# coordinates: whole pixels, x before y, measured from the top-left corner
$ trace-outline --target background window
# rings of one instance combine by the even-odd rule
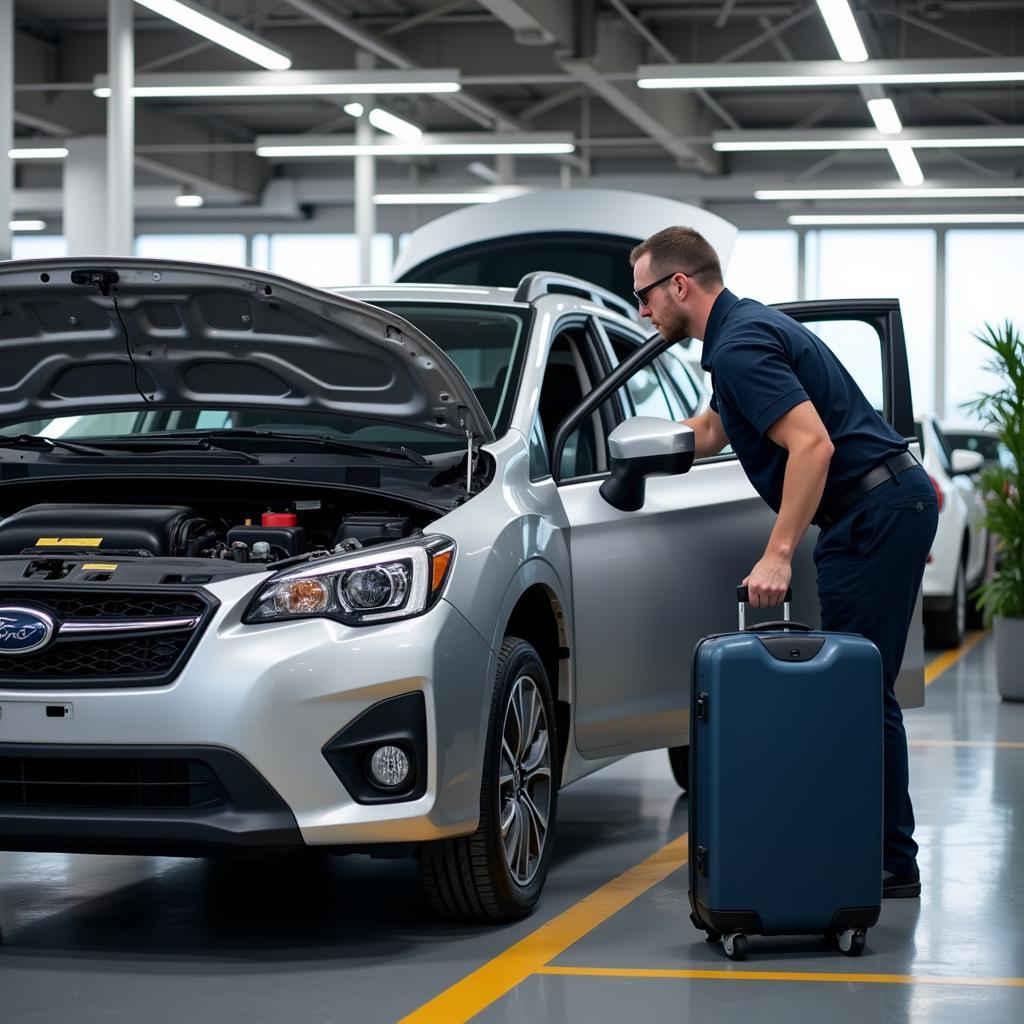
[[[961,405],[983,392],[989,393],[1003,386],[1004,382],[984,368],[989,358],[989,351],[971,336],[981,330],[986,322],[999,326],[1007,317],[1024,332],[1024,289],[1021,282],[1021,254],[1024,250],[1024,230],[950,230],[947,234],[946,267],[947,318],[946,323],[946,413],[952,419],[971,419]]]
[[[736,295],[755,299],[764,303],[794,301],[798,296],[797,247],[797,233],[791,230],[739,231],[728,265],[723,269],[725,284]]]
[[[935,288],[936,234],[930,230],[827,230],[807,232],[807,299],[866,298],[899,298],[901,306],[915,409],[931,410],[934,406]]]
[[[359,283],[360,277],[358,236],[351,233],[292,233],[253,236],[252,258],[254,268],[261,269],[316,287],[344,286]],[[393,261],[393,237],[386,233],[377,233],[371,243],[370,283],[389,283]]]
[[[30,235],[12,234],[11,239],[11,259],[15,260],[28,259],[42,259],[63,257],[67,255],[67,248],[64,236],[58,235]]]
[[[135,243],[135,255],[142,258],[177,260],[244,267],[246,263],[246,240],[243,234],[145,234],[137,236]]]

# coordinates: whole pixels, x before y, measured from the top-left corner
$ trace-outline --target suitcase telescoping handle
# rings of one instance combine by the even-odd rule
[[[792,621],[790,607],[793,589],[789,588],[784,597],[783,612],[784,620],[758,623],[751,627],[759,629],[793,629],[810,631],[811,627],[805,624]],[[740,631],[746,630],[745,618],[746,614],[746,605],[749,601],[749,592],[747,586],[739,586],[737,590],[738,612],[738,627]]]

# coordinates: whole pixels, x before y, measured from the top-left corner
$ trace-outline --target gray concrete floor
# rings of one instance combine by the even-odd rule
[[[436,997],[655,851],[686,831],[686,803],[671,780],[664,752],[632,757],[566,790],[561,798],[555,860],[541,907],[528,921],[492,930],[437,923],[423,902],[413,864],[352,858],[229,867],[206,861],[0,853],[0,1020],[5,1024],[128,1022],[202,1024],[229,1021],[329,1024],[397,1021],[423,1006],[416,1023],[457,1019]],[[552,958],[548,968],[569,973],[533,973],[505,994],[486,977],[474,986],[482,1022],[633,1022],[828,1019],[830,1024],[869,1020],[1009,1024],[1024,1020],[1024,707],[1000,703],[995,692],[989,638],[929,686],[927,708],[907,715],[924,891],[921,901],[888,901],[862,959],[845,958],[812,940],[758,939],[746,964],[731,964],[688,923],[685,869],[676,870]],[[582,969],[673,970],[667,978],[570,973]],[[821,980],[773,980],[779,972],[820,974]],[[883,976],[877,981],[842,980],[844,975]],[[711,971],[710,977],[680,976],[684,971]]]

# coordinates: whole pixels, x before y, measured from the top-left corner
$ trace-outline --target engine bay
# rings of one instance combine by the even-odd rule
[[[345,495],[258,501],[242,499],[216,501],[196,499],[172,503],[61,503],[45,502],[21,508],[0,521],[0,556],[20,555],[40,559],[91,556],[101,559],[147,557],[229,560],[233,562],[270,564],[285,559],[341,553],[417,534],[434,516],[416,510],[345,501]]]

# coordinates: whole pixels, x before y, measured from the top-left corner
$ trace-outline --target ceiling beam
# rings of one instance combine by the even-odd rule
[[[722,163],[708,147],[688,143],[681,137],[705,134],[711,126],[694,98],[681,103],[678,95],[666,104],[638,90],[633,80],[613,81],[608,75],[634,69],[643,56],[643,41],[616,18],[599,18],[593,23],[593,4],[579,5],[570,0],[478,0],[512,30],[517,40],[554,46],[554,58],[571,77],[599,96],[618,113],[656,141],[683,166],[695,166],[707,173],[719,173]]]
[[[385,39],[328,8],[316,0],[285,0],[289,5],[353,43],[357,47],[396,67],[407,69],[418,68],[419,64]],[[463,92],[458,95],[437,96],[438,100],[484,127],[514,130],[522,127],[515,120],[491,104]]]
[[[197,189],[210,189],[223,196],[251,198],[259,195],[269,174],[266,164],[249,151],[227,155],[201,152],[175,154],[148,161],[147,167],[165,177]],[[106,134],[106,104],[86,91],[19,91],[15,92],[15,120],[22,125],[62,137],[86,134]],[[151,108],[140,108],[137,104],[135,122],[136,145],[142,146],[168,139],[198,145],[215,144],[224,140],[216,133],[198,126],[194,121],[170,116]],[[18,82],[30,84],[46,81],[49,70],[49,47],[36,38],[19,32],[17,36]]]

